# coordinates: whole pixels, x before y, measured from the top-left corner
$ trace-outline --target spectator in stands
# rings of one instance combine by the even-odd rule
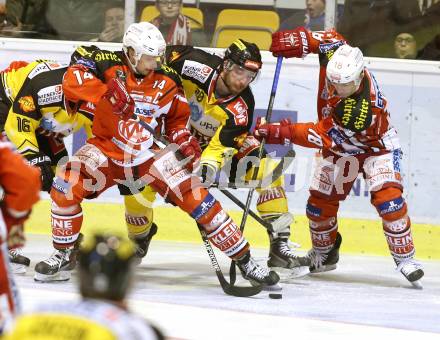
[[[167,45],[192,45],[192,35],[188,18],[181,13],[182,9],[182,0],[156,0],[156,6],[160,14],[150,22],[157,27],[165,38]]]
[[[92,40],[92,41],[115,42],[121,42],[124,34],[125,13],[124,6],[123,2],[114,2],[116,3],[109,4],[105,12],[104,17],[104,24],[103,29],[98,38]]]
[[[377,56],[390,57],[394,55],[393,44],[396,34],[402,32],[412,32],[411,23],[421,17],[421,13],[418,0],[407,0],[403,1],[395,0],[346,0],[344,6],[344,11],[338,29],[351,44],[358,47],[370,56]]]
[[[292,15],[283,21],[280,26],[280,30],[291,29],[292,27],[303,26],[311,30],[324,30],[325,12],[325,0],[305,0],[306,8],[296,12]]]
[[[48,26],[45,20],[46,0],[6,0],[4,6],[4,16],[1,27],[1,35],[20,37],[40,37],[40,34],[46,33],[48,30]]]
[[[6,13],[5,0],[0,0],[0,28],[4,22],[6,18]]]
[[[433,60],[440,60],[440,34],[438,34],[426,45],[420,50],[418,51],[416,59]]]
[[[46,0],[47,2],[46,19],[56,33],[56,38],[66,40],[81,40],[86,41],[98,37],[103,26],[104,16],[104,8],[106,8],[107,0],[61,0]]]
[[[415,59],[417,54],[417,45],[415,37],[409,33],[404,32],[397,35],[394,41],[394,45],[395,57],[401,59]]]
[[[324,29],[325,19],[325,12],[326,0],[305,0],[306,9],[301,10],[296,12],[292,15],[283,21],[280,26],[280,30],[290,29],[299,26],[303,26],[310,30],[316,31]],[[341,11],[339,6],[338,8],[338,18]]]

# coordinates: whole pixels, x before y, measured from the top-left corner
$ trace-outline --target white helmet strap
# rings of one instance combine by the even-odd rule
[[[133,48],[129,47],[125,50],[124,48],[124,53],[133,72],[135,73],[139,73],[137,70],[137,66],[142,55],[137,53]],[[133,64],[129,54],[130,48],[133,53],[133,58],[135,59],[135,63]]]

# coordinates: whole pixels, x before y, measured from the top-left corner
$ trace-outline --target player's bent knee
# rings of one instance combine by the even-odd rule
[[[315,221],[324,221],[330,218],[337,216],[339,205],[339,200],[327,199],[315,196],[310,196],[307,203],[306,210],[306,214],[309,219]]]
[[[381,190],[377,192],[372,193],[372,198],[371,200],[381,218],[385,221],[396,221],[402,218],[407,215],[407,206],[405,201],[401,194],[402,194],[401,189],[393,187],[389,187]]]

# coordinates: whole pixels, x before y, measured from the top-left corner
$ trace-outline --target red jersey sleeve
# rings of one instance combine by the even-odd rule
[[[292,143],[305,147],[312,148],[330,148],[332,145],[332,139],[328,136],[327,132],[332,126],[332,118],[327,118],[316,123],[308,122],[310,123],[296,123],[289,126],[290,131],[291,135],[291,139]]]
[[[107,85],[98,78],[83,65],[75,64],[68,68],[64,76],[62,85],[63,87],[64,94],[68,100],[75,102],[82,101],[90,102],[96,104],[100,101],[101,97],[107,92]]]
[[[324,52],[319,49],[321,44],[330,44],[335,43],[339,41],[344,41],[345,44],[345,38],[339,33],[336,30],[332,29],[331,30],[323,31],[308,31],[308,37],[310,48],[310,52],[313,53],[317,53]]]
[[[0,142],[0,184],[3,188],[5,193],[4,203],[10,214],[14,215],[15,212],[19,214],[28,212],[31,208],[39,199],[39,194],[41,186],[40,172],[38,168],[29,166],[20,155],[12,151],[7,142]]]

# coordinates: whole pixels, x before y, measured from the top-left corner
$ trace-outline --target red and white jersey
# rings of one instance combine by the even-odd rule
[[[96,107],[93,123],[93,137],[87,141],[95,145],[107,156],[117,164],[123,166],[134,166],[142,163],[153,156],[152,149],[154,142],[153,135],[136,120],[143,120],[158,132],[162,132],[168,137],[173,130],[186,128],[189,119],[190,109],[183,90],[179,76],[175,71],[164,65],[159,69],[142,78],[134,74],[128,65],[122,52],[103,51],[93,46],[87,48],[79,47],[73,56],[73,65],[68,68],[63,83],[63,88],[68,99],[74,101],[85,101],[95,103]],[[118,78],[124,81],[128,92],[135,102],[134,117],[125,121],[113,113],[110,102],[101,96],[107,91],[106,82],[112,78]]]
[[[376,80],[368,69],[364,68],[364,76],[358,91],[347,98],[340,98],[335,93],[335,88],[326,80],[326,67],[335,50],[341,45],[346,43],[340,35],[334,31],[327,32],[311,32],[311,51],[319,54],[320,65],[319,88],[317,99],[318,123],[300,123],[291,128],[294,142],[300,145],[311,147],[322,147],[338,155],[352,155],[364,153],[374,153],[393,150],[400,148],[396,130],[391,124],[387,104],[387,100],[380,90]],[[361,123],[368,117],[369,125],[358,133],[345,128],[338,122],[340,117],[349,117],[353,114],[358,114]]]

